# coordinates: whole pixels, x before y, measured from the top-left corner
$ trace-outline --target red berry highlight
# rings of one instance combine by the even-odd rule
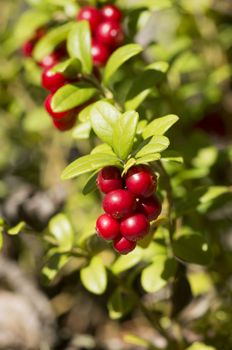
[[[136,206],[136,201],[134,196],[130,191],[120,189],[107,193],[103,201],[103,208],[105,212],[109,214],[113,217],[117,219],[123,218],[131,214],[134,210]]]
[[[96,225],[96,229],[100,237],[106,240],[112,240],[119,236],[120,234],[120,225],[118,221],[107,214],[102,214],[97,220]]]
[[[118,22],[120,21],[122,17],[122,13],[121,12],[115,5],[111,4],[103,6],[100,12],[101,12],[102,17],[106,20],[114,21]]]
[[[157,196],[153,195],[153,196],[146,198],[141,198],[138,203],[137,206],[137,210],[145,215],[149,221],[155,220],[160,214],[161,212],[162,207],[160,202]]]
[[[150,168],[144,165],[140,165],[142,166],[135,166],[131,168],[128,172],[126,176],[126,185],[127,189],[136,195],[140,197],[147,197],[151,196],[156,189],[157,181],[155,176],[150,169]]]
[[[91,49],[92,58],[93,58],[94,65],[99,66],[104,66],[106,63],[110,55],[110,52],[106,46],[96,41],[93,41]]]
[[[109,166],[104,168],[99,172],[97,179],[97,185],[102,192],[104,193],[108,193],[114,190],[121,189],[123,186],[122,182],[121,175],[119,168],[113,166]]]
[[[123,254],[127,254],[135,249],[136,245],[136,242],[127,240],[125,237],[120,237],[116,239],[115,238],[113,245],[114,248],[118,253]]]
[[[84,6],[79,12],[77,16],[77,20],[86,20],[89,22],[90,26],[92,32],[94,32],[101,21],[101,15],[100,11],[96,8],[92,6]]]
[[[59,63],[61,57],[59,52],[54,52],[49,55],[45,56],[39,64],[40,66],[46,69],[46,68],[50,68]]]
[[[122,235],[127,239],[132,241],[136,241],[143,238],[143,237],[147,235],[149,231],[150,225],[147,218],[143,214],[137,213],[123,220],[120,225],[120,230]]]
[[[124,39],[124,35],[123,30],[120,24],[120,23],[113,21],[104,21],[97,27],[96,34],[96,39],[103,44],[110,46],[113,48],[117,47],[117,46],[121,45]]]
[[[41,79],[42,81],[42,86],[46,89],[52,92],[54,92],[66,83],[67,83],[67,80],[64,75],[58,72],[51,71],[53,70],[51,69],[45,69],[42,73]]]

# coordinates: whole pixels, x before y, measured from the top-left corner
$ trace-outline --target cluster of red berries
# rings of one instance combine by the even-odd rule
[[[91,50],[93,61],[96,66],[100,66],[105,65],[111,53],[118,47],[123,43],[124,38],[124,34],[123,29],[120,23],[122,18],[122,14],[120,10],[114,5],[108,4],[99,9],[93,6],[86,6],[81,9],[77,16],[77,20],[87,20],[90,26],[92,37],[92,45]]]
[[[161,209],[161,203],[155,194],[157,183],[157,179],[151,168],[145,165],[139,165],[131,167],[125,176],[126,177],[122,177],[119,168],[112,166],[104,167],[99,173],[97,179],[97,184],[100,190],[106,194],[103,200],[103,208],[105,212],[97,219],[96,228],[98,235],[105,240],[113,240],[114,249],[121,254],[126,254],[132,251],[136,246],[136,241],[140,240],[148,234],[150,227],[150,221],[154,220],[160,215]]]

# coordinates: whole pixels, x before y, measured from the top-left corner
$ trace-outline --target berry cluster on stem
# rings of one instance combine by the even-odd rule
[[[113,166],[109,166],[102,169],[99,173],[97,179],[97,186],[105,195],[103,202],[103,208],[105,213],[98,217],[96,224],[96,229],[99,236],[103,239],[113,241],[113,246],[116,251],[121,254],[126,254],[132,251],[136,246],[136,242],[144,238],[149,233],[150,225],[150,221],[154,220],[160,215],[161,209],[161,204],[155,193],[157,186],[157,178],[150,167],[145,165],[141,165],[130,168],[126,175],[122,177],[120,169]]]

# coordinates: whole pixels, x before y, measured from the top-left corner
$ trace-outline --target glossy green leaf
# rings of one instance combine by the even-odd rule
[[[135,157],[135,158],[139,158],[152,154],[160,152],[166,149],[169,145],[169,140],[167,137],[163,136],[154,136],[146,140],[139,146],[139,150],[136,152]]]
[[[118,319],[125,315],[132,310],[136,303],[136,299],[135,299],[134,295],[127,290],[122,290],[121,288],[117,288],[109,299],[107,305],[111,319]]]
[[[155,257],[152,264],[147,267],[142,271],[141,278],[141,284],[145,291],[151,293],[156,292],[165,286],[169,281],[173,276],[174,278],[176,267],[176,263],[174,259],[168,258],[164,255],[160,255],[156,257]]]
[[[99,172],[96,172],[92,174],[91,175],[87,181],[82,191],[83,194],[86,195],[93,191],[97,189],[96,181],[97,177],[97,173]]]
[[[92,149],[91,154],[102,153],[111,155],[116,156],[112,149],[109,145],[105,144],[101,144]]]
[[[152,63],[145,67],[145,70],[152,70],[163,73],[166,73],[169,67],[169,64],[167,62],[161,61],[156,62]]]
[[[78,118],[80,121],[81,122],[86,122],[90,120],[90,112],[93,106],[93,104],[96,102],[89,104],[84,108],[81,110],[78,116]]]
[[[74,127],[74,128],[72,132],[72,137],[75,139],[88,139],[91,131],[91,123],[87,121],[88,122],[81,123]]]
[[[136,44],[128,44],[117,49],[110,57],[106,65],[104,72],[103,79],[104,84],[108,84],[110,80],[113,75],[123,63],[124,63],[132,57],[140,53],[143,49],[140,45]]]
[[[81,63],[79,59],[77,58],[72,58],[68,59],[63,62],[59,63],[52,68],[52,71],[57,72],[59,72],[63,74],[67,77],[73,78],[74,77],[81,71]]]
[[[42,270],[42,273],[46,280],[50,282],[51,281],[55,278],[58,273],[62,268],[68,261],[70,258],[69,256],[63,253],[62,254],[56,253],[49,257],[49,258]]]
[[[113,149],[114,151],[120,159],[125,160],[128,156],[130,153],[133,146],[138,120],[139,117],[137,112],[133,111],[128,111],[120,116],[117,120],[114,126],[113,131]]]
[[[145,139],[151,136],[157,135],[161,135],[165,134],[168,129],[180,119],[175,115],[168,115],[163,117],[162,117],[154,120],[150,123],[147,125],[142,134],[144,139]]]
[[[201,342],[194,342],[193,344],[186,348],[186,350],[217,350],[216,348],[205,344]]]
[[[136,159],[134,158],[130,158],[126,163],[124,166],[123,173],[122,171],[122,176],[127,173],[127,172],[130,168],[131,167],[136,164]]]
[[[89,265],[86,267],[81,269],[80,274],[81,280],[85,288],[89,291],[97,295],[102,294],[105,292],[107,284],[107,276],[105,267],[100,256],[94,256],[91,260]]]
[[[62,251],[69,251],[72,247],[74,237],[74,233],[71,225],[70,222],[64,214],[59,214],[55,216],[49,221],[49,231],[50,233],[54,238],[59,247]]]
[[[153,153],[155,154],[149,154],[136,159],[136,164],[147,164],[147,163],[155,161],[160,159],[161,157],[162,156],[158,153]]]
[[[7,231],[9,235],[16,235],[20,233],[26,225],[27,224],[23,221],[20,222],[15,226],[11,228]]]
[[[109,103],[104,101],[100,101],[96,103],[95,103],[92,108],[90,112],[91,120],[92,127],[97,136],[104,142],[112,146],[113,142],[112,137],[113,139],[113,131],[115,124],[117,120],[120,116],[121,115],[119,111]]]
[[[74,25],[68,36],[67,45],[68,51],[71,57],[75,57],[79,59],[81,61],[83,69],[83,73],[85,73],[90,74],[92,70],[92,65],[93,65],[92,61],[91,50],[91,36],[89,24],[88,22],[84,20],[79,22]]]
[[[212,256],[211,252],[210,247],[204,235],[199,232],[195,232],[191,230],[191,229],[187,227],[183,227],[179,232],[174,235],[173,246],[173,250],[175,255],[180,259],[186,262],[196,264],[203,265],[207,265],[211,262]]]
[[[95,94],[96,96],[97,91],[93,86],[85,83],[81,83],[77,84],[67,84],[60,88],[54,95],[52,99],[52,107],[55,112],[61,112],[66,111],[79,106],[91,99]]]
[[[33,57],[34,57],[36,61],[40,61],[46,56],[53,52],[57,46],[61,43],[66,40],[67,36],[73,25],[72,21],[71,23],[68,23],[50,30],[41,40],[37,43],[33,52]]]
[[[150,94],[151,90],[150,88],[143,90],[137,93],[136,95],[132,96],[127,96],[127,98],[125,104],[125,109],[128,110],[136,110],[148,96]],[[134,82],[133,84],[133,89],[134,87]],[[134,91],[133,92],[134,94]]]
[[[79,158],[67,166],[64,170],[60,178],[64,180],[68,179],[90,172],[97,170],[109,165],[121,166],[121,164],[117,157],[113,155],[101,153],[94,153],[96,154],[92,154],[84,156],[80,158]]]
[[[141,248],[137,247],[136,248],[136,249],[129,254],[127,255],[123,255],[118,258],[117,259],[112,266],[112,272],[115,274],[119,274],[133,267],[138,264],[141,260],[143,255],[143,251]]]
[[[184,161],[182,156],[177,152],[175,151],[167,150],[162,153],[162,161],[167,162],[174,162],[178,163],[183,164]]]

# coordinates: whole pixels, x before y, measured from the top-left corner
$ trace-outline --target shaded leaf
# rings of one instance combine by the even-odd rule
[[[55,216],[49,221],[49,231],[51,235],[55,238],[55,240],[59,247],[62,251],[69,251],[72,247],[73,242],[74,238],[74,233],[71,225],[70,222],[67,217],[63,214],[59,214]]]
[[[136,302],[136,300],[133,294],[128,291],[123,290],[119,288],[118,289],[117,288],[109,299],[107,305],[111,319],[118,319],[125,315],[132,310]]]
[[[86,267],[81,269],[80,274],[81,280],[86,289],[91,292],[95,294],[102,294],[105,292],[107,284],[107,276],[105,267],[100,256],[94,256],[91,260],[89,265]]]
[[[95,190],[96,189],[97,189],[96,181],[97,177],[97,173],[99,172],[94,172],[96,173],[92,174],[91,175],[87,181],[82,191],[83,194],[86,195],[91,192]]]

